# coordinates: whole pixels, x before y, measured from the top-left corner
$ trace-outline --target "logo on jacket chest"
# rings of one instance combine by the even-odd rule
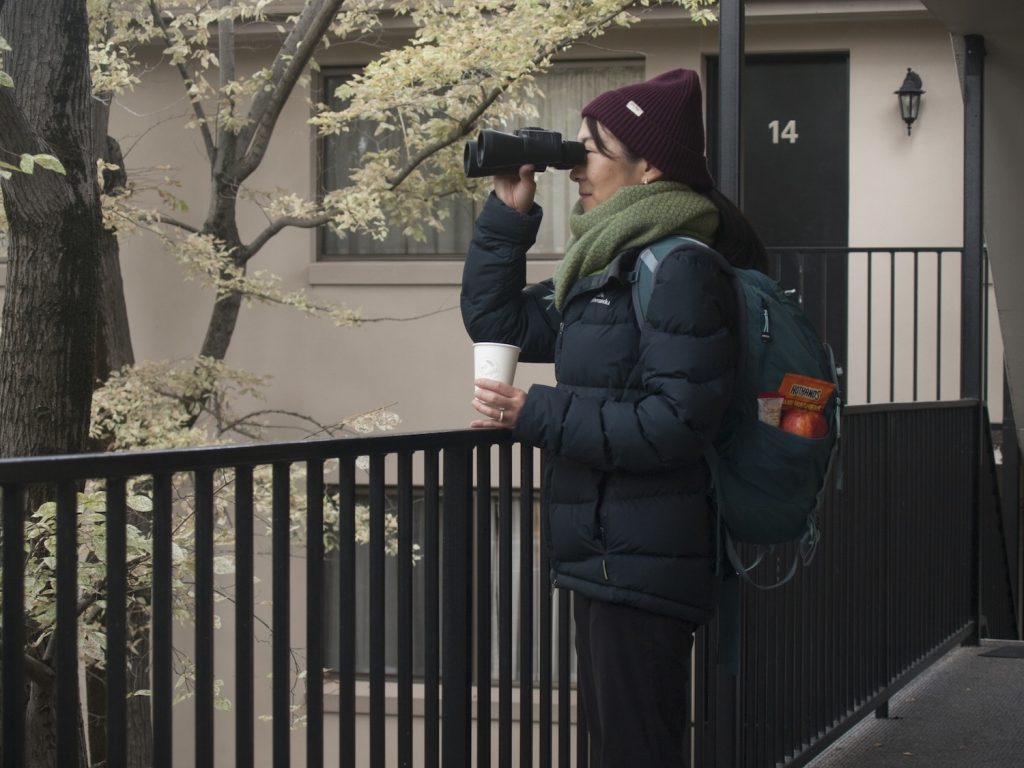
[[[604,293],[599,293],[589,301],[593,304],[593,303],[600,304],[606,306],[610,306],[612,302]]]

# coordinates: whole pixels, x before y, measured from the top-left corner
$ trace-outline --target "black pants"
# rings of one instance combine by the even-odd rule
[[[588,599],[573,593],[578,661],[578,690],[590,736],[590,768],[686,768],[689,764],[688,720],[690,657],[695,627],[690,623],[626,606]]]

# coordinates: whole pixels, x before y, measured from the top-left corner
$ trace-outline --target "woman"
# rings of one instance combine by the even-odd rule
[[[526,257],[541,221],[532,166],[523,166],[518,176],[495,177],[495,188],[477,220],[463,278],[462,313],[472,339],[520,345],[522,362],[554,361],[557,387],[534,385],[528,392],[487,379],[477,380],[473,405],[482,417],[471,426],[507,428],[548,454],[543,487],[553,585],[573,590],[579,664],[579,690],[591,736],[592,766],[685,766],[690,653],[693,631],[712,616],[717,592],[713,511],[709,497],[709,472],[703,456],[730,399],[734,379],[733,290],[728,278],[709,257],[676,250],[661,263],[643,328],[634,313],[628,276],[641,247],[675,233],[698,238],[721,249],[737,266],[761,265],[765,252],[744,218],[713,186],[705,157],[700,85],[695,71],[677,70],[603,94],[586,105],[578,138],[587,148],[586,162],[569,173],[580,193],[570,219],[571,238],[553,281],[525,287]]]

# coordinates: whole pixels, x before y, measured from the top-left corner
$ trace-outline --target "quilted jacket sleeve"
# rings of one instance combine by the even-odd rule
[[[525,215],[506,206],[491,193],[476,221],[468,255],[464,266],[461,299],[462,318],[467,331],[474,342],[488,341],[512,344],[521,347],[520,360],[524,362],[552,362],[560,315],[553,306],[551,281],[526,287],[526,253],[533,244],[542,218],[541,208],[535,205],[532,211]]]
[[[735,348],[730,328],[734,313],[733,286],[714,260],[699,253],[672,252],[658,269],[645,325],[640,330],[639,359],[642,387],[639,397],[627,398],[611,392],[602,397],[575,390],[533,386],[518,420],[517,431],[530,442],[597,469],[642,472],[662,471],[697,461],[717,431],[732,394],[735,375]],[[564,338],[562,356],[574,354],[607,354],[595,348],[572,349],[575,339]]]

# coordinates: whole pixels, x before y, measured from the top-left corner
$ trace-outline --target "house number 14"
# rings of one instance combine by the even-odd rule
[[[796,143],[798,137],[795,120],[789,120],[780,131],[780,120],[774,120],[769,123],[769,128],[772,134],[772,144],[779,144],[781,140],[785,140],[792,144]]]

